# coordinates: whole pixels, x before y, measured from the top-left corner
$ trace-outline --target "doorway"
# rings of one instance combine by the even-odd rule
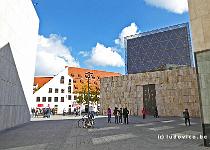
[[[149,115],[154,115],[156,104],[156,95],[155,84],[149,84],[147,85],[143,85],[143,106],[146,110]]]

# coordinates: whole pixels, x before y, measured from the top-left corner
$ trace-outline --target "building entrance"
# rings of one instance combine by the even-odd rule
[[[147,84],[149,85],[144,85],[143,88],[143,105],[149,115],[154,115],[156,104],[156,95],[155,84]]]

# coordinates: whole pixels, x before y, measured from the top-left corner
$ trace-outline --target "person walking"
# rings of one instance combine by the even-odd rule
[[[107,110],[108,119],[108,123],[111,123],[111,109],[109,107]]]
[[[187,121],[190,127],[191,124],[190,123],[190,116],[188,110],[189,109],[185,109],[183,113],[183,117],[185,118],[185,124],[187,127]]]
[[[36,107],[35,113],[35,117],[38,117],[38,109]]]
[[[124,124],[128,124],[128,116],[129,112],[127,108],[127,107],[123,109],[123,114],[124,120]]]
[[[66,114],[66,109],[64,107],[63,112],[63,116],[67,115]]]
[[[157,106],[155,108],[154,116],[155,118],[159,118]]]
[[[114,117],[115,115],[115,124],[118,124],[118,108],[116,106],[113,112]]]
[[[122,123],[122,118],[123,112],[121,107],[119,111],[118,110],[119,116],[119,123],[123,124]]]
[[[143,119],[145,119],[146,115],[146,111],[144,107],[143,107],[142,111]]]

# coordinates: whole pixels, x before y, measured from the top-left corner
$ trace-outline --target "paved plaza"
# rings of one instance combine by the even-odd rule
[[[0,132],[0,149],[11,150],[156,150],[160,149],[171,150],[204,150],[209,148],[203,147],[203,140],[200,139],[201,134],[201,127],[200,120],[193,118],[192,121],[192,126],[186,127],[183,123],[183,119],[176,117],[158,118],[148,117],[144,120],[139,117],[130,117],[130,121],[128,125],[120,124],[113,124],[115,123],[108,124],[106,118],[102,116],[97,117],[95,128],[88,129],[78,128],[77,125],[77,119],[80,117],[68,116],[55,116],[49,119],[41,119],[43,118],[33,119],[31,122],[21,126]],[[190,136],[194,138],[196,139],[189,139]],[[114,122],[114,118],[112,118],[112,122]]]

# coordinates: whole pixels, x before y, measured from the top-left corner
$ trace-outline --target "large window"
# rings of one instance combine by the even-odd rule
[[[77,95],[74,95],[74,100],[78,99],[77,98]]]
[[[68,95],[68,100],[71,100],[71,95]]]
[[[58,88],[55,88],[55,93],[58,93]]]
[[[54,97],[54,102],[58,102],[58,97]]]
[[[64,97],[61,97],[61,102],[64,102]]]
[[[49,88],[49,93],[52,93],[52,88]]]
[[[42,102],[46,102],[46,97],[42,97]]]
[[[71,86],[69,86],[68,89],[68,93],[71,93]]]
[[[61,89],[61,93],[65,93],[65,90],[63,89]]]
[[[36,100],[36,102],[40,102],[40,97],[37,97]]]
[[[51,102],[52,101],[52,97],[48,97],[48,102]]]
[[[61,76],[60,83],[63,84],[64,84],[64,76]]]

